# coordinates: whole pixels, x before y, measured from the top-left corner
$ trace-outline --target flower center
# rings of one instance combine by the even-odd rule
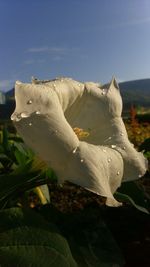
[[[79,139],[83,139],[89,136],[91,134],[89,132],[84,130],[84,129],[76,127],[73,128],[73,129],[75,133]]]

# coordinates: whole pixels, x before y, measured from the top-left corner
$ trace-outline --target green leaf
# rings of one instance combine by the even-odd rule
[[[150,151],[148,151],[144,153],[144,156],[148,159],[150,159]]]
[[[139,150],[140,151],[144,150],[145,152],[149,152],[150,150],[150,138],[148,138],[144,140],[144,142],[140,145]]]
[[[0,261],[1,267],[8,267],[12,266],[23,267],[42,267],[40,266],[49,267],[77,267],[77,266],[71,254],[71,252],[66,240],[62,237],[56,227],[51,224],[47,222],[39,215],[33,211],[30,210],[26,211],[19,208],[11,208],[0,212]]]
[[[11,163],[12,165],[12,162],[8,156],[6,154],[2,153],[0,155],[0,161],[4,168],[8,171],[9,170],[8,167]]]
[[[133,206],[141,211],[148,213],[149,201],[146,197],[146,196],[142,188],[139,187],[136,183],[137,182],[132,181],[130,182],[124,182],[115,194],[115,197],[119,200],[123,202],[125,202],[124,201],[133,205]]]
[[[117,192],[116,191],[115,196],[120,202],[125,202],[131,204],[137,209],[140,211],[141,211],[145,213],[149,214],[149,212],[146,208],[135,203],[133,199],[128,195],[121,193]]]
[[[49,221],[53,221],[58,227],[66,238],[68,242],[74,258],[78,264],[79,267],[108,267],[117,266],[119,267],[124,266],[124,260],[122,254],[113,237],[111,233],[105,224],[100,214],[100,209],[88,208],[82,211],[70,214],[63,214],[59,212],[55,209],[49,205],[44,205],[41,209],[40,213]]]
[[[14,198],[18,195],[17,194],[33,188],[40,185],[48,183],[45,173],[40,171],[40,170],[35,171],[31,171],[32,162],[28,161],[25,166],[21,166],[11,173],[10,174],[6,174],[0,175],[0,207],[3,207],[4,203],[7,203],[7,200],[12,197]]]
[[[4,126],[2,132],[2,144],[5,151],[8,151],[10,149],[8,137],[8,132],[6,126]]]
[[[15,156],[17,161],[17,164],[21,166],[25,166],[27,161],[27,156],[18,150],[15,150],[14,153]]]

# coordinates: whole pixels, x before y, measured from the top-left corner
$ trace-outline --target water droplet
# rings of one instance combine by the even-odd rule
[[[36,115],[42,114],[39,112],[41,111],[36,111],[36,113],[35,111]]]
[[[106,95],[106,90],[104,88],[102,91],[102,95]]]
[[[21,120],[21,114],[16,114],[15,119],[13,119],[17,122]]]
[[[144,175],[141,174],[139,174],[138,177],[140,178]]]
[[[28,104],[32,104],[34,102],[32,100],[28,100],[27,103]]]
[[[118,175],[121,173],[118,171],[117,174]]]
[[[76,153],[77,147],[71,152],[74,154]]]
[[[103,149],[103,152],[106,153],[106,149]]]
[[[80,161],[83,162],[85,160],[81,159]]]
[[[126,147],[124,145],[123,150],[126,150]]]
[[[20,115],[21,118],[26,118],[30,116],[26,113],[26,112],[22,112]]]
[[[105,142],[110,141],[112,138],[113,137],[108,137],[108,138],[103,141]]]
[[[116,148],[116,145],[111,145],[111,148]]]
[[[30,121],[29,126],[32,126],[32,123]]]
[[[123,136],[124,136],[124,133],[121,132],[120,135]]]
[[[111,161],[111,158],[108,158],[108,163],[112,162]]]

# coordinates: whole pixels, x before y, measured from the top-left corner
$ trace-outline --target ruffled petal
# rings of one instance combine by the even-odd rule
[[[80,142],[79,145],[70,155],[68,159],[68,163],[64,170],[63,174],[63,179],[79,185],[99,195],[109,198],[117,205],[117,201],[114,201],[113,194],[116,190],[121,184],[123,173],[123,160],[120,154],[112,149],[107,147],[101,146],[97,146],[89,144],[85,142]]]
[[[63,112],[58,98],[55,92],[50,88],[48,88],[43,85],[36,85],[17,83],[15,87],[16,108],[14,112],[11,117],[19,133],[23,138],[26,144],[32,149],[45,161],[50,163],[52,167],[57,168],[61,170],[66,163],[67,154],[79,145],[79,141],[76,135],[71,127],[66,120]],[[25,118],[24,114],[29,114]]]
[[[66,180],[84,187],[89,190],[97,194],[107,197],[106,205],[115,206],[121,205],[114,199],[113,194],[120,185],[122,180],[130,180],[137,179],[145,173],[147,166],[146,160],[142,154],[137,152],[129,141],[125,127],[121,117],[122,107],[122,101],[118,86],[114,78],[109,86],[105,88],[100,87],[99,84],[90,82],[85,84],[66,78],[62,78],[50,81],[45,81],[33,80],[33,84],[24,84],[20,82],[16,82],[15,90],[16,108],[11,117],[19,133],[23,138],[27,145],[33,149],[56,173],[60,182]],[[76,135],[73,129],[82,129],[84,136],[84,142]]]

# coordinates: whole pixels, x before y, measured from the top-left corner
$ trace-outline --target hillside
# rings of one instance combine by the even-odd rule
[[[150,79],[143,79],[141,80],[136,80],[119,83],[119,85],[125,108],[127,108],[131,106],[133,104],[136,106],[150,107]]]
[[[5,104],[5,94],[1,92],[0,93],[0,104]]]

